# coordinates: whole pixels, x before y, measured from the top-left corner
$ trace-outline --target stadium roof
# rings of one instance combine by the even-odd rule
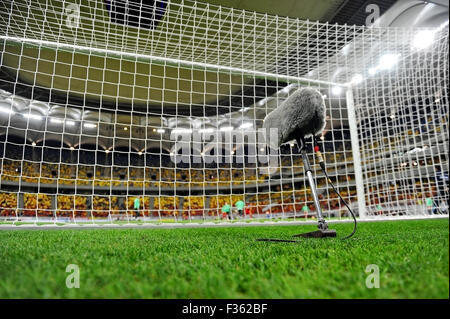
[[[64,88],[63,78],[48,84],[45,76],[34,78],[34,85],[30,85],[29,73],[20,72],[16,83],[14,69],[14,59],[8,59],[7,54],[3,54],[3,64],[8,66],[8,60],[12,65],[0,69],[0,105],[14,113],[0,112],[0,122],[11,121],[11,126],[21,128],[29,126],[37,131],[45,131],[46,124],[57,134],[61,134],[63,129],[78,135],[81,129],[89,135],[89,130],[98,130],[93,125],[98,124],[101,135],[108,137],[112,126],[124,127],[133,125],[137,130],[141,130],[141,136],[160,138],[174,128],[180,128],[218,130],[224,126],[239,128],[243,125],[248,125],[247,129],[259,127],[266,113],[280,104],[295,87],[286,81],[274,79],[243,80],[241,76],[219,78],[218,83],[223,86],[212,90],[210,95],[205,87],[192,88],[190,96],[183,96],[174,89],[169,89],[164,96],[164,102],[158,101],[158,94],[152,94],[152,102],[144,98],[148,92],[136,101],[132,101],[128,98],[129,94],[120,90],[120,86],[115,86],[112,93],[99,99],[95,92],[73,92]],[[398,1],[386,14],[386,21],[381,20],[381,25],[404,26],[405,20],[402,16],[410,10],[422,20],[415,20],[415,26],[429,26],[430,21],[439,22],[443,13],[448,12],[448,7],[432,4]],[[208,76],[218,77],[216,71],[207,76],[205,71],[190,70],[191,74],[170,73],[180,68],[159,65],[151,67],[174,81],[175,88],[188,92],[197,75],[199,82],[208,82]],[[313,80],[322,81],[325,75],[332,74],[336,77],[328,80],[337,83],[343,83],[348,80],[352,70],[339,70],[339,58],[333,65],[319,65],[305,74],[301,73]],[[326,19],[342,23],[346,20],[360,23],[356,16],[346,17],[350,6],[350,1],[338,1],[333,4],[339,4],[339,10],[333,7],[336,14],[330,16],[331,1],[328,1],[328,12],[324,6],[321,10],[312,11],[317,19]],[[330,100],[333,111],[332,116],[334,123],[328,123],[327,129],[342,123],[341,119],[347,116],[339,109],[344,109],[345,103],[337,98]],[[100,58],[99,64],[112,62],[110,71],[119,70],[127,60]],[[365,48],[358,46],[356,52],[344,52],[346,47],[342,44],[343,55],[350,54],[357,58],[359,49]],[[58,57],[67,58],[75,54],[63,50],[58,52]],[[231,1],[236,9],[240,4],[247,6],[254,2]],[[176,76],[183,76],[190,88],[178,87],[182,81]],[[46,50],[50,57],[55,56],[52,48],[41,48],[41,54]],[[77,62],[77,66],[91,64],[89,59]],[[11,45],[8,52],[12,58],[16,49]],[[30,47],[29,55],[36,55],[36,47]],[[305,7],[318,1],[301,1]],[[157,74],[149,73],[149,79],[158,78]],[[362,1],[351,1],[352,5],[362,5]],[[329,89],[322,89],[323,95],[330,95]],[[299,14],[295,15],[296,10],[291,10],[291,15],[308,18]],[[129,137],[130,132],[123,131],[123,138]],[[46,121],[37,121],[38,117],[46,118]],[[421,15],[417,14],[417,10],[427,13]],[[86,54],[80,51],[79,59]],[[76,144],[76,141],[71,142],[69,137],[68,144]],[[36,141],[37,136],[27,137]],[[104,142],[104,147],[109,148],[108,142]],[[170,145],[163,145],[163,148],[170,149]],[[20,14],[16,24],[20,26]],[[95,69],[89,74],[95,77]],[[334,53],[326,56],[328,61]],[[151,87],[159,85],[153,81]],[[106,10],[103,18],[108,19]],[[30,68],[37,67],[35,62]],[[133,117],[129,111],[133,109]],[[37,23],[36,30],[40,30]],[[100,74],[104,70],[99,68]],[[62,87],[55,87],[62,83]],[[116,96],[119,89],[120,96]],[[53,35],[50,29],[49,36]]]

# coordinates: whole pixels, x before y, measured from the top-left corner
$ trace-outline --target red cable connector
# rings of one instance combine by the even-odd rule
[[[315,145],[314,148],[314,150],[318,159],[320,167],[324,170],[325,170],[325,164],[321,151],[320,153],[320,149],[318,145]]]

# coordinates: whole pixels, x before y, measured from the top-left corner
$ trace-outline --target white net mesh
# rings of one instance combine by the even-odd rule
[[[391,53],[384,63],[389,64],[389,58],[399,63],[386,74],[381,70],[369,80],[353,89],[355,93],[363,176],[367,207],[367,214],[376,215],[397,214],[448,213],[448,111],[448,27],[435,30],[413,30],[410,38],[402,34],[399,41],[408,49],[399,56],[395,48],[384,43],[380,50]]]
[[[382,215],[448,214],[448,25],[433,29],[372,28],[324,24],[188,1],[153,1],[150,6],[137,1],[85,1],[79,6],[76,1],[2,1],[0,8],[0,215],[10,221],[95,222],[138,219],[145,222],[223,220],[222,207],[230,203],[235,218],[290,218],[300,220],[316,214],[296,142],[284,144],[278,152],[274,169],[267,169],[271,158],[264,144],[254,140],[266,114],[278,106],[300,86],[316,87],[324,95],[327,108],[327,124],[323,136],[323,151],[330,176],[344,197],[361,216]],[[326,217],[346,218],[348,214],[317,165],[313,165],[321,205]],[[238,217],[236,202],[244,201],[244,215]],[[251,157],[252,149],[260,155]]]

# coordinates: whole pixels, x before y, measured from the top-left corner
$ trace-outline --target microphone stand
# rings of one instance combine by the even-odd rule
[[[300,150],[305,171],[306,175],[308,179],[312,194],[317,213],[318,223],[318,229],[319,230],[300,234],[294,235],[292,237],[315,238],[336,237],[336,230],[328,229],[328,225],[323,216],[317,194],[316,186],[314,180],[308,157],[306,151],[306,143],[304,137],[296,139]],[[301,242],[296,240],[275,239],[269,238],[261,238],[257,241],[276,242]]]
[[[308,179],[313,198],[317,213],[318,223],[318,230],[316,231],[300,234],[294,235],[293,237],[317,238],[330,237],[336,237],[336,231],[334,230],[328,229],[328,225],[323,216],[322,212],[318,198],[316,187],[312,173],[311,167],[309,161],[306,151],[306,143],[304,137],[296,138],[299,149],[301,153],[303,163],[306,175]]]

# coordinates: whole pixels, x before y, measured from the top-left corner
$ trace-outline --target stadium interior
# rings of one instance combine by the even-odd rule
[[[431,65],[443,66],[448,64],[448,28],[440,28],[432,45],[417,53],[404,43],[415,35],[401,29],[418,9],[425,12],[413,27],[438,28],[448,21],[448,8],[435,3],[408,4],[404,1],[371,1],[381,6],[379,29],[364,30],[363,1],[301,1],[285,1],[305,8],[296,8],[295,12],[309,12],[310,16],[300,15],[275,22],[272,16],[249,30],[244,22],[256,19],[251,2],[237,1],[235,13],[220,1],[153,1],[152,5],[126,8],[119,2],[89,0],[81,6],[82,28],[58,30],[56,14],[38,5],[27,7],[25,1],[4,2],[0,6],[0,23],[8,25],[0,40],[0,215],[4,220],[79,221],[127,220],[134,216],[134,199],[140,199],[139,219],[154,221],[188,221],[222,219],[221,208],[226,202],[233,205],[239,200],[244,200],[251,218],[315,218],[315,207],[295,140],[280,147],[275,169],[249,160],[250,144],[237,142],[211,144],[203,137],[217,133],[221,139],[233,132],[254,132],[262,126],[265,115],[278,106],[298,87],[312,85],[323,94],[327,108],[327,124],[320,140],[328,172],[344,198],[357,210],[359,195],[363,195],[366,216],[394,216],[428,212],[425,199],[434,198],[441,214],[448,214],[448,185],[438,184],[436,172],[448,173],[448,85],[445,81],[447,69],[431,67],[434,79],[423,71]],[[348,214],[319,167],[313,164],[322,210],[327,217],[346,218]],[[354,78],[355,70],[369,70],[386,50],[401,52],[398,70],[387,75],[381,71],[361,84]],[[354,151],[348,108],[348,95],[329,83],[349,83],[353,81],[359,153]],[[200,134],[201,142],[190,142],[188,161],[177,161],[185,154],[173,135]],[[286,32],[285,40],[273,30],[287,29],[294,22],[309,36],[303,38]],[[141,11],[141,20],[127,19],[124,9]],[[291,37],[305,41],[294,49],[287,44]],[[363,181],[355,178],[355,156],[362,174]],[[30,26],[22,31],[19,21],[26,18]],[[279,7],[269,14],[290,15]],[[386,33],[386,26],[399,29],[392,36]],[[268,148],[258,146],[256,153],[268,154]],[[423,61],[424,67],[410,67],[417,60]],[[310,161],[315,164],[316,159],[309,145]],[[236,25],[234,30],[227,16],[234,17]],[[50,1],[57,13],[60,3]],[[305,19],[328,21],[322,25]],[[194,10],[200,21],[191,18]],[[109,36],[101,34],[108,27]],[[279,49],[276,59],[270,56]],[[145,54],[154,57],[145,61]]]

